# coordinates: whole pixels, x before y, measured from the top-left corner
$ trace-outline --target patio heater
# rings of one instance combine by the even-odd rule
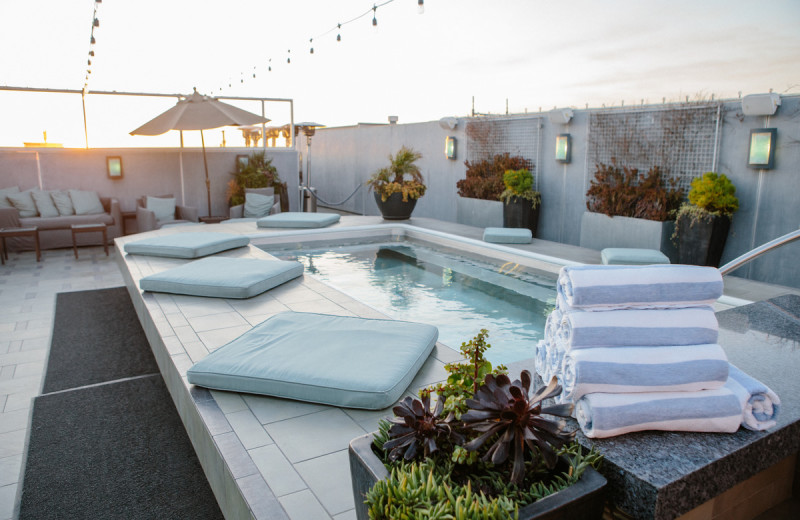
[[[306,138],[307,151],[306,156],[305,185],[301,184],[299,187],[300,197],[300,205],[301,211],[308,212],[317,212],[317,203],[316,198],[311,194],[316,192],[315,188],[311,187],[310,182],[310,155],[311,139],[315,132],[316,128],[325,126],[325,125],[313,122],[300,122],[295,125],[295,137],[301,129]]]

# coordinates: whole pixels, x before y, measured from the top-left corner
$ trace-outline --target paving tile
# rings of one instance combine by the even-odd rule
[[[14,374],[14,378],[16,379],[28,377],[37,377],[41,378],[44,373],[45,365],[44,367],[44,362],[31,362],[27,363],[23,363],[16,366],[16,370]]]
[[[364,430],[340,409],[332,408],[311,414],[266,425],[265,428],[275,442],[286,455],[288,459],[294,463],[332,453],[346,447],[352,439],[363,434]],[[320,431],[324,431],[324,435],[319,435]]]
[[[192,342],[183,343],[183,347],[188,355],[191,359],[193,363],[196,363],[207,356],[209,352],[201,340]]]
[[[6,486],[0,487],[0,520],[10,520],[13,516],[18,484],[11,484]]]
[[[244,325],[248,325],[247,321],[239,314],[235,312],[225,312],[225,313],[189,318],[188,322],[197,334],[204,332],[218,329],[222,329],[240,326]]]
[[[301,477],[295,470],[290,462],[276,445],[272,444],[271,445],[259,447],[249,451],[250,456],[266,482],[275,495],[279,497],[308,488],[306,484]]]
[[[6,401],[4,409],[5,413],[21,410],[29,410],[31,407],[33,398],[39,395],[39,387],[35,389],[15,392],[8,395]]]
[[[271,314],[288,310],[288,307],[270,296],[268,297],[260,297],[238,301],[230,301],[230,306],[243,316],[248,317],[255,315]]]
[[[297,401],[263,396],[247,395],[243,394],[242,397],[248,406],[262,424],[266,424],[313,413],[329,408],[325,406]]]
[[[254,518],[260,518],[274,520],[284,520],[288,518],[280,503],[268,487],[265,481],[261,475],[251,475],[237,480],[236,483],[249,506]]]
[[[352,510],[349,510],[334,516],[333,519],[336,520],[357,520],[355,509],[350,509]]]
[[[312,312],[330,314],[338,314],[343,311],[347,312],[347,309],[332,301],[327,299],[316,299],[312,300],[287,304],[292,311],[299,312]]]
[[[279,500],[289,516],[293,520],[306,520],[311,519],[320,520],[330,517],[323,507],[310,491],[305,490],[293,494],[280,497]]]
[[[251,411],[248,409],[246,410],[226,414],[226,418],[239,438],[245,448],[249,450],[258,447],[273,444],[273,441],[267,433],[263,425],[259,422]]]
[[[347,448],[334,453],[295,464],[295,468],[311,490],[330,514],[334,515],[354,508],[354,499],[352,493],[342,493],[342,483],[351,482],[350,469]]]
[[[0,433],[10,432],[16,430],[23,430],[28,427],[29,413],[27,409],[0,413]],[[4,396],[0,396],[0,410],[3,410],[3,406],[8,396]]]
[[[251,329],[253,327],[242,318],[245,324],[232,327],[201,332],[198,335],[201,340],[210,351],[215,350],[240,336]]]
[[[11,364],[0,367],[0,381],[7,381],[13,379],[14,375],[17,365]]]
[[[20,474],[22,466],[22,454],[11,456],[10,457],[0,458],[0,488],[18,482],[20,479]]]
[[[244,448],[235,433],[232,432],[214,436],[213,438],[220,452],[229,468],[234,479],[236,479],[256,473],[258,469],[253,462],[248,453]]]
[[[215,390],[211,390],[210,392],[220,409],[226,414],[249,409],[247,405],[240,394],[234,392],[230,392]]]
[[[15,430],[10,432],[0,433],[0,459],[22,454],[24,449],[26,437],[26,430]]]

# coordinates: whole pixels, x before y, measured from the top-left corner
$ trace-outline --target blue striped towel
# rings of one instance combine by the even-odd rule
[[[725,352],[718,344],[702,344],[704,345],[609,348],[591,348],[575,349],[565,354],[562,371],[563,391],[566,397],[574,401],[588,393],[624,393],[681,391],[688,392],[719,388],[728,381],[729,365]]]
[[[735,365],[730,365],[731,388],[739,397],[743,407],[743,417],[742,426],[750,430],[759,431],[769,429],[777,424],[776,420],[780,409],[780,400],[776,393],[764,384],[740,370]]]
[[[672,309],[624,309],[601,312],[586,312],[579,310],[569,310],[562,313],[560,328],[561,341],[565,350],[592,347],[613,347],[711,344],[718,342],[718,322],[712,307],[703,307]]]
[[[588,310],[608,310],[624,308],[677,308],[710,305],[722,295],[723,284],[720,272],[712,267],[667,264],[634,266],[622,265],[592,265],[566,266],[561,269],[558,282],[567,304],[573,308]]]
[[[537,374],[541,377],[543,381],[549,381],[547,367],[547,354],[548,346],[546,340],[539,340],[536,347],[535,356],[535,369]]]

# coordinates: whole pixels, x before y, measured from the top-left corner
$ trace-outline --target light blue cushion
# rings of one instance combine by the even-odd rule
[[[252,297],[295,278],[303,274],[303,265],[295,261],[268,260],[245,258],[208,257],[198,260],[142,278],[139,284],[141,289],[147,291],[210,297],[243,299]]]
[[[245,201],[243,209],[243,216],[246,218],[260,218],[269,215],[271,209],[274,204],[274,197],[253,193],[245,193]]]
[[[489,227],[484,230],[483,240],[487,242],[496,243],[529,244],[532,240],[532,233],[530,229],[524,228],[509,228]]]
[[[92,191],[70,189],[68,192],[74,208],[75,214],[77,215],[100,214],[105,212],[104,208],[96,192]]]
[[[146,199],[146,209],[153,211],[155,217],[157,222],[161,223],[175,220],[176,206],[175,198],[163,198],[147,196]]]
[[[187,377],[190,383],[214,389],[267,395],[338,406],[371,409],[384,409],[394,404],[401,396],[428,357],[438,338],[438,329],[430,325],[402,321],[346,317],[308,313],[286,312],[273,316],[231,342],[211,353],[188,370]]]
[[[604,265],[639,265],[662,264],[670,264],[669,258],[660,251],[649,249],[627,248],[606,248],[601,251],[601,260]]]
[[[277,228],[317,228],[326,227],[340,221],[340,214],[318,213],[292,212],[286,212],[260,218],[257,222],[257,227],[262,228],[274,227]]]
[[[126,243],[124,249],[126,253],[153,256],[191,259],[210,255],[215,253],[248,245],[250,241],[249,237],[227,233],[203,232],[193,232],[147,238],[133,242]]]

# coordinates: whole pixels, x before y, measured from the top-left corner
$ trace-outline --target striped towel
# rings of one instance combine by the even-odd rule
[[[740,399],[743,409],[743,417],[742,426],[750,430],[759,431],[769,429],[777,424],[776,420],[780,409],[780,399],[770,388],[742,371],[733,365],[730,365],[730,371],[731,387]]]
[[[546,340],[540,340],[537,344],[535,354],[535,369],[537,374],[541,377],[543,381],[547,381],[551,378],[547,378],[548,373],[547,368],[547,352],[548,346]]]
[[[567,351],[572,349],[592,347],[614,347],[710,344],[718,342],[718,323],[712,307],[703,306],[694,308],[641,310],[637,309],[625,309],[602,312],[585,312],[578,310],[569,310],[562,313],[560,328],[562,347]]]
[[[586,265],[561,267],[558,284],[568,305],[573,308],[588,310],[608,310],[624,308],[677,308],[710,305],[722,295],[723,285],[721,274],[716,268],[699,266],[666,264],[633,266],[624,265]]]
[[[576,349],[566,353],[563,363],[562,376],[564,395],[574,401],[588,393],[689,392],[719,388],[728,381],[729,365],[725,352],[717,343],[704,345],[612,348],[590,348]]]

